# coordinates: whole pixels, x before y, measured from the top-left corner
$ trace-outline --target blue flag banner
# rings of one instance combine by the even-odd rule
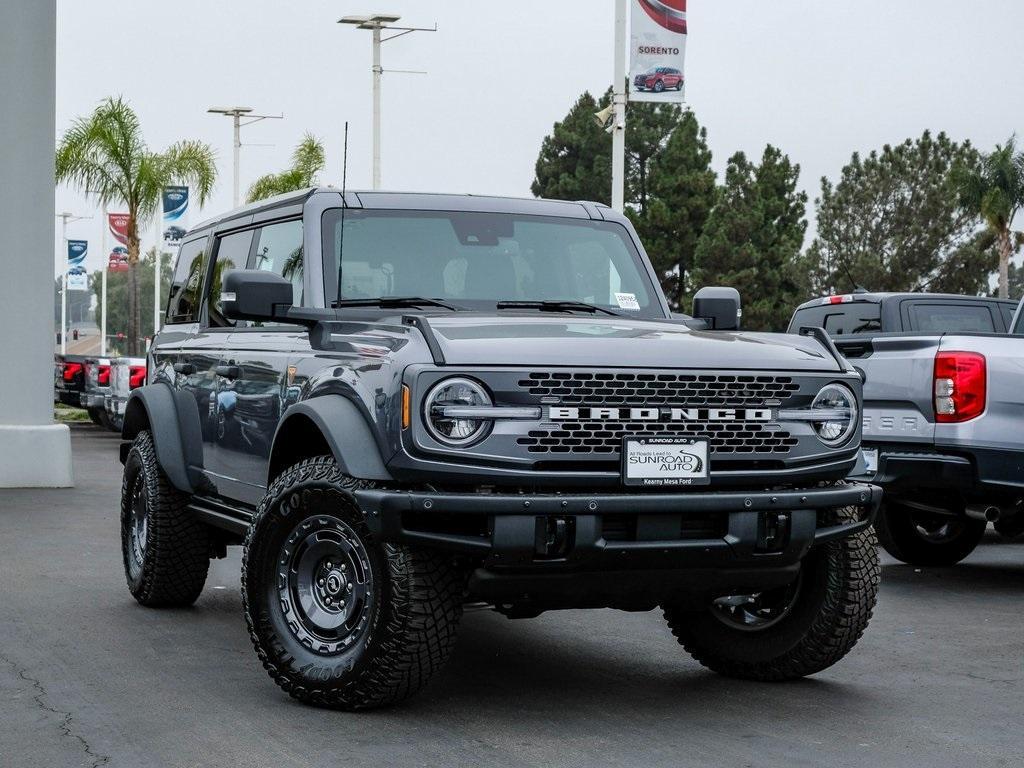
[[[164,243],[177,245],[186,232],[185,216],[188,208],[189,196],[189,188],[185,186],[168,186],[163,189],[162,202],[163,222],[164,226],[163,237]]]
[[[65,285],[68,290],[87,290],[87,273],[84,263],[88,253],[88,242],[84,240],[67,240],[67,262]]]

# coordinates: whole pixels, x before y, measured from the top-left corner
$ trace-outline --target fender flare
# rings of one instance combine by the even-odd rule
[[[126,404],[122,433],[123,440],[132,440],[147,427],[151,432],[159,465],[172,485],[179,490],[188,493],[194,493],[202,465],[202,440],[198,409],[195,399],[187,393],[175,390],[166,383],[160,382],[140,387],[132,391]],[[124,458],[128,451],[123,451]]]
[[[275,433],[271,450],[270,473],[277,464],[275,454],[282,443],[281,438],[288,435],[298,421],[308,419],[322,435],[342,472],[351,477],[364,480],[393,481],[392,477],[385,465],[378,443],[366,418],[355,403],[347,397],[332,394],[316,397],[294,404],[288,408]]]

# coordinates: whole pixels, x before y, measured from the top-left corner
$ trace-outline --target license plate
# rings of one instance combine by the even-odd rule
[[[874,474],[878,468],[878,449],[862,449],[865,465],[865,470],[866,474]]]
[[[623,468],[621,473],[625,485],[656,487],[706,485],[710,483],[708,463],[708,441],[699,439],[643,437],[625,437],[622,455]]]

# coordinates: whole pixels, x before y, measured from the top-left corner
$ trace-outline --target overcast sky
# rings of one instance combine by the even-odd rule
[[[467,192],[528,196],[540,142],[583,90],[601,93],[612,80],[614,0],[384,0],[379,4],[343,0],[162,0],[58,0],[57,135],[106,96],[123,94],[140,114],[147,142],[156,151],[183,137],[210,142],[219,156],[220,182],[201,213],[193,209],[191,223],[231,207],[231,119],[206,113],[207,107],[240,105],[285,117],[243,128],[242,191],[257,175],[282,169],[305,130],[324,140],[329,166],[320,181],[341,185],[342,124],[349,120],[349,187],[364,188],[370,184],[370,33],[335,24],[342,15],[375,11],[400,13],[404,24],[439,27],[436,33],[414,33],[383,45],[384,69],[427,70],[427,75],[385,73],[383,89],[383,187],[396,190]],[[1023,128],[1024,4],[1017,0],[774,0],[689,0],[686,73],[688,102],[707,129],[717,171],[738,148],[758,157],[767,141],[777,145],[801,166],[801,183],[813,200],[822,175],[835,177],[854,150],[868,151],[932,129],[987,149]],[[56,208],[95,218],[70,224],[69,237],[90,239],[90,271],[103,263],[99,207],[76,194],[59,187]]]

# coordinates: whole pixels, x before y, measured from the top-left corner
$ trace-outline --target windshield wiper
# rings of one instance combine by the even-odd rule
[[[496,309],[533,309],[551,312],[580,311],[587,311],[593,313],[601,313],[617,317],[623,317],[618,313],[597,305],[573,300],[506,300],[497,302]]]
[[[456,311],[465,309],[449,303],[440,299],[410,296],[385,296],[385,297],[351,299],[340,299],[332,302],[332,308],[357,307],[368,307],[397,308],[423,306],[434,306]]]

